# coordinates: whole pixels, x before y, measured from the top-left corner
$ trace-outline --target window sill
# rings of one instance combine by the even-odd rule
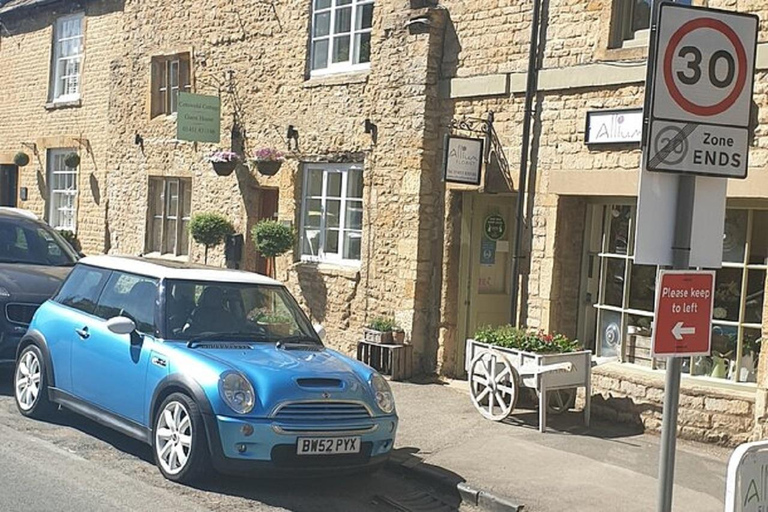
[[[76,100],[60,101],[47,102],[44,106],[46,110],[53,110],[69,108],[78,108],[82,106],[82,102],[81,98]]]
[[[322,275],[330,277],[340,277],[353,280],[358,280],[360,276],[360,263],[338,263],[320,262],[307,260],[303,260],[294,264],[291,269],[297,272],[315,272]]]
[[[365,83],[369,80],[370,69],[364,70],[333,73],[324,74],[310,77],[303,85],[304,88],[324,87]]]

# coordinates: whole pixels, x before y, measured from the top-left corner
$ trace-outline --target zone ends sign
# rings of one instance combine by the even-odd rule
[[[648,170],[745,179],[747,174],[749,123],[753,90],[758,23],[758,16],[665,3],[661,4],[655,41],[656,47],[653,71],[647,166]]]

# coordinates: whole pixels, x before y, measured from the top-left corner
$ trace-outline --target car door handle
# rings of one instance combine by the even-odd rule
[[[81,329],[75,329],[75,332],[79,335],[81,339],[87,339],[91,336],[90,335],[88,331],[88,327],[84,327]]]

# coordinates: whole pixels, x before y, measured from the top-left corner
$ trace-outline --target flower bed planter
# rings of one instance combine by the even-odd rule
[[[539,430],[543,433],[546,428],[547,411],[554,412],[564,412],[571,405],[564,400],[562,390],[574,395],[570,390],[584,386],[586,399],[584,411],[585,425],[589,426],[590,416],[591,388],[591,351],[541,354],[482,343],[470,338],[466,342],[465,368],[468,372],[473,403],[485,417],[499,421],[509,416],[514,408],[521,387],[535,389],[539,394]],[[562,401],[553,404],[549,394],[555,392],[551,396]]]

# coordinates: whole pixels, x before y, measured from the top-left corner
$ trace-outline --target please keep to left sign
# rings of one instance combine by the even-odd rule
[[[656,307],[656,317],[653,333],[652,356],[699,356],[710,355],[711,347],[711,324],[714,296],[715,271],[660,271],[657,288]]]

